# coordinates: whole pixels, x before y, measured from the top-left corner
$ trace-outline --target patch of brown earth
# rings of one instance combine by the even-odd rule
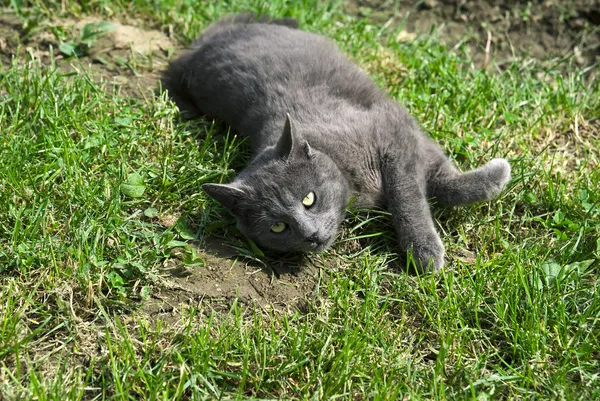
[[[213,308],[228,309],[235,300],[247,306],[264,307],[268,306],[282,311],[290,309],[302,309],[308,300],[319,291],[320,283],[326,280],[317,264],[320,259],[310,260],[306,257],[282,258],[263,257],[260,262],[238,256],[238,252],[214,238],[205,239],[202,247],[194,248],[203,263],[192,267],[187,267],[175,254],[165,264],[159,286],[152,292],[150,301],[144,304],[141,310],[156,319],[167,320],[180,316],[181,310],[189,306],[195,306],[203,302],[210,302]]]
[[[16,16],[11,14],[2,14],[0,18],[0,64],[8,66],[16,56],[19,62],[28,58],[36,58],[46,65],[54,62],[59,69],[66,71],[90,71],[92,80],[106,82],[108,90],[117,89],[129,96],[142,97],[158,87],[159,73],[167,66],[168,56],[179,46],[161,32],[124,24],[114,21],[109,21],[115,28],[94,40],[89,50],[89,54],[79,59],[68,57],[58,50],[63,39],[77,41],[84,26],[101,21],[95,18],[86,18],[78,21],[72,20],[59,20],[45,23],[31,32],[25,32]],[[53,34],[59,31],[63,34]]]
[[[466,1],[462,0],[424,0],[415,2],[407,0],[392,1],[384,0],[345,0],[345,7],[348,12],[380,23],[403,24],[409,34],[428,34],[433,27],[440,28],[440,39],[452,46],[464,40],[469,45],[474,62],[481,66],[486,58],[486,46],[489,40],[489,58],[501,65],[523,55],[545,60],[552,56],[574,56],[575,62],[582,66],[588,66],[598,62],[600,55],[600,0],[574,0],[567,2],[558,0],[532,1],[524,2],[512,0],[491,1],[487,0]]]

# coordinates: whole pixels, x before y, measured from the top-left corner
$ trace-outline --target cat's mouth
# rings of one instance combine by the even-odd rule
[[[314,242],[309,245],[309,250],[313,252],[321,252],[327,249],[331,245],[333,241],[333,236],[328,238],[320,241]]]
[[[328,247],[324,245],[326,244],[311,244],[310,249],[310,251],[315,252],[321,252],[325,250]]]

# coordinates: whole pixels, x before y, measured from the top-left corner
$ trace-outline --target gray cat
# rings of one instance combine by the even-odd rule
[[[418,268],[422,270],[439,269],[444,265],[444,247],[434,226],[428,202],[428,197],[443,205],[459,205],[488,200],[499,194],[510,178],[510,166],[505,159],[494,159],[482,167],[467,173],[459,172],[432,141],[425,136],[406,110],[377,88],[364,72],[351,62],[326,38],[295,29],[298,23],[292,19],[272,20],[245,14],[227,18],[210,26],[196,42],[192,51],[173,62],[165,73],[162,83],[186,117],[204,115],[227,122],[235,131],[249,136],[252,153],[251,163],[229,184],[203,184],[202,189],[236,216],[238,229],[259,245],[278,252],[301,251],[321,251],[332,245],[351,198],[355,207],[386,208],[390,213],[402,251],[410,250]]]

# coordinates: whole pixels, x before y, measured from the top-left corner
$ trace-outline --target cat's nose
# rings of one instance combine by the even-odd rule
[[[306,239],[308,242],[315,243],[321,242],[318,232],[319,231],[316,231]]]

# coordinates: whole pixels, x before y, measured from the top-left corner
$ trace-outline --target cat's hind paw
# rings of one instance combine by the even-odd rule
[[[511,167],[507,160],[502,158],[497,158],[492,160],[483,166],[482,169],[485,173],[486,180],[488,185],[488,198],[493,198],[499,194],[510,180],[511,176]]]

